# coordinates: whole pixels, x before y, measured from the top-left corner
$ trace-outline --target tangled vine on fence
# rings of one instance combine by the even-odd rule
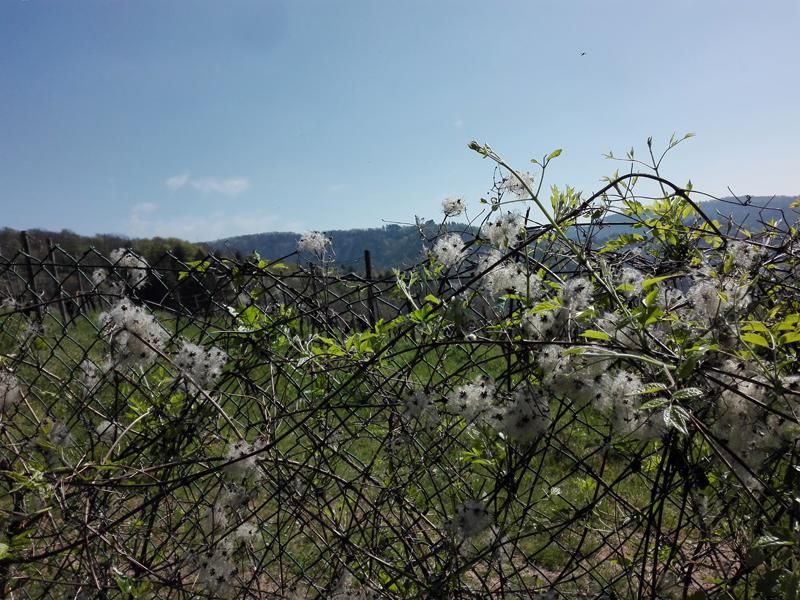
[[[0,261],[4,299],[0,315],[0,589],[6,597],[489,598],[625,598],[788,597],[798,590],[798,479],[800,295],[800,247],[793,215],[765,213],[753,235],[703,212],[697,192],[662,179],[655,157],[648,171],[614,177],[591,198],[554,187],[547,207],[541,194],[545,169],[558,151],[542,159],[537,175],[515,172],[488,147],[473,143],[472,148],[499,166],[493,191],[476,206],[455,197],[444,201],[441,228],[418,266],[381,280],[338,272],[324,234],[306,234],[296,256],[277,261],[208,258],[187,263],[172,255],[150,265],[131,251],[70,256],[55,246],[44,258],[23,251]]]

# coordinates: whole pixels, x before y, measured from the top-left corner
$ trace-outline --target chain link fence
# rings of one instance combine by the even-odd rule
[[[797,588],[798,475],[797,442],[799,303],[797,240],[792,231],[772,229],[746,243],[711,227],[676,193],[645,236],[598,245],[591,242],[602,226],[586,218],[606,196],[580,203],[542,226],[495,216],[475,239],[444,229],[424,263],[387,279],[338,273],[331,263],[225,259],[214,256],[188,263],[169,253],[150,265],[129,250],[73,256],[52,244],[44,257],[23,250],[0,258],[0,586],[8,598],[707,598],[774,597]],[[574,233],[559,237],[561,223]]]

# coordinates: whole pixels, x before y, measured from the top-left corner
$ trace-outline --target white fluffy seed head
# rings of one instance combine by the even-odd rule
[[[522,216],[516,213],[509,212],[486,224],[485,223],[483,231],[486,238],[495,246],[499,248],[506,248],[518,241],[519,237],[523,230],[524,226]]]
[[[590,305],[592,298],[592,283],[590,279],[582,277],[575,277],[565,282],[560,293],[563,306],[569,311],[572,316],[586,309]]]
[[[203,517],[203,524],[208,531],[211,532],[220,531],[228,528],[229,522],[227,507],[217,502],[208,506],[204,512]]]
[[[87,358],[78,365],[78,371],[82,373],[81,379],[79,380],[86,394],[89,395],[93,394],[103,378],[103,373],[100,367],[94,363],[91,359]]]
[[[107,280],[108,275],[106,271],[102,269],[96,269],[92,272],[91,277],[92,281],[96,287],[100,285]]]
[[[451,407],[469,423],[470,423],[486,413],[492,406],[495,396],[495,382],[489,377],[484,375],[478,377],[471,383],[456,388],[447,400],[447,405]]]
[[[249,542],[255,539],[259,532],[259,528],[255,524],[251,523],[241,523],[234,532],[234,536],[238,539],[244,542]]]
[[[179,350],[173,359],[173,364],[194,382],[203,389],[207,389],[213,386],[219,379],[228,357],[221,349],[214,347],[204,347],[183,339]]]
[[[301,252],[309,253],[319,258],[321,258],[327,254],[331,246],[331,239],[322,232],[314,231],[310,231],[303,234],[298,242],[297,250]]]
[[[708,323],[725,314],[732,309],[745,307],[750,301],[750,297],[747,282],[732,278],[720,279],[709,277],[697,280],[689,290],[686,295],[696,319],[701,322]]]
[[[656,305],[662,308],[667,312],[675,310],[678,306],[683,305],[686,301],[686,296],[682,291],[676,288],[664,287],[659,289],[655,299]]]
[[[239,571],[233,560],[231,549],[228,545],[223,543],[203,554],[194,561],[197,566],[197,575],[198,579],[210,594],[214,597],[228,598],[234,591],[233,585],[234,579]]]
[[[223,468],[224,474],[235,484],[247,487],[252,483],[258,481],[261,477],[261,473],[258,465],[256,452],[264,447],[264,440],[257,440],[253,443],[249,443],[245,441],[238,440],[228,444],[225,454],[225,459],[228,463]]]
[[[746,271],[750,270],[757,265],[766,252],[765,248],[750,241],[742,240],[729,242],[728,247],[728,252],[731,258],[734,267]]]
[[[433,253],[436,259],[447,267],[452,267],[462,261],[465,255],[465,244],[460,235],[454,233],[439,237],[433,249]]]
[[[449,197],[443,200],[442,203],[443,212],[446,217],[456,216],[462,214],[466,209],[466,203],[462,198]]]
[[[22,400],[22,394],[18,380],[14,374],[7,370],[0,368],[0,413],[8,408],[17,404]]]
[[[562,354],[562,348],[555,345],[549,345],[542,348],[537,356],[538,362],[542,372],[542,382],[545,388],[554,395],[572,400],[576,402],[585,402],[591,399],[603,373],[609,368],[609,358],[587,356],[576,354]]]
[[[523,315],[522,320],[523,327],[529,338],[535,341],[549,341],[556,337],[563,328],[565,324],[564,313],[561,309],[548,309],[546,310],[528,311]]]
[[[119,248],[111,252],[109,256],[112,266],[132,288],[137,288],[141,287],[146,283],[149,266],[145,260],[131,250],[123,248]],[[101,282],[95,281],[96,284],[102,282]],[[92,279],[97,273],[96,271]]]
[[[441,417],[433,402],[431,394],[421,390],[416,390],[406,396],[404,400],[405,416],[409,419],[419,422],[428,429],[432,429],[436,427],[440,421]]]
[[[625,370],[621,370],[616,373],[602,375],[593,397],[593,404],[596,410],[609,418],[612,434],[648,442],[662,436],[665,430],[665,421],[663,411],[650,411],[640,409],[642,382],[640,378],[635,374]]]
[[[526,186],[532,190],[534,189],[534,176],[529,172],[514,172],[505,177],[500,187],[501,191],[511,193],[521,199],[528,199],[532,197]]]
[[[634,296],[639,294],[643,291],[642,284],[645,278],[644,274],[637,269],[626,265],[617,273],[614,279],[615,286],[622,288],[623,295],[630,296]]]
[[[640,344],[636,329],[630,323],[626,323],[617,313],[606,313],[598,319],[595,326],[598,330],[608,334],[617,343],[631,349],[635,349],[639,348]]]
[[[543,389],[526,384],[517,390],[512,400],[504,406],[492,408],[489,420],[490,424],[510,439],[523,444],[531,443],[538,439],[546,432],[550,425],[550,414],[548,397]]]
[[[492,250],[482,256],[477,266],[477,274],[486,271],[481,280],[482,286],[494,296],[498,296],[511,293],[525,295],[532,299],[537,299],[542,295],[543,291],[541,280],[537,274],[528,270],[523,263],[518,263],[508,258],[499,262],[504,257],[498,250]]]
[[[690,289],[686,295],[697,317],[703,321],[709,321],[717,317],[720,313],[725,304],[719,293],[719,289],[713,280],[702,280],[695,283]]]
[[[782,436],[781,425],[778,421],[769,419],[770,415],[763,407],[768,401],[769,387],[756,372],[744,364],[727,361],[724,368],[732,369],[723,379],[725,384],[717,400],[714,423],[712,429],[717,437],[727,445],[728,449],[752,467],[757,468],[766,458],[773,443],[779,443]]]
[[[112,346],[117,364],[123,367],[127,366],[146,365],[152,363],[165,346],[169,338],[168,334],[152,314],[147,311],[144,307],[135,305],[127,298],[123,298],[105,312],[99,316],[100,325],[108,330],[112,337]]]

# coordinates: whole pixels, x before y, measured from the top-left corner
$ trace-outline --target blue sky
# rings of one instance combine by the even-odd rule
[[[492,167],[466,148],[471,138],[487,143],[520,169],[556,147],[565,149],[548,174],[547,181],[591,192],[616,167],[601,156],[609,150],[621,155],[632,145],[644,151],[647,135],[664,144],[672,133],[695,132],[698,136],[676,149],[664,168],[666,176],[716,195],[800,194],[800,1],[679,0],[671,2],[576,0],[508,2],[495,1],[117,0],[0,0],[0,226],[122,233],[133,236],[174,235],[196,241],[252,232],[381,226],[383,220],[412,222],[415,215],[439,218],[442,197],[459,194],[474,206],[491,185]]]

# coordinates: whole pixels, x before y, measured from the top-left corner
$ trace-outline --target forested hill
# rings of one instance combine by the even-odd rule
[[[364,249],[370,250],[374,265],[379,269],[408,266],[420,259],[422,255],[422,243],[419,230],[414,226],[387,225],[381,228],[326,231],[331,239],[336,261],[344,268],[362,269]],[[788,207],[797,196],[776,196],[743,198],[727,198],[702,202],[701,207],[710,217],[722,222],[729,218],[755,231],[759,229],[761,220],[780,219],[792,223],[800,213]],[[245,256],[255,251],[264,259],[279,259],[295,251],[300,234],[288,232],[270,232],[233,237],[206,243],[223,254],[239,254]],[[607,226],[598,237],[598,241],[626,231],[630,227],[623,225]],[[436,225],[432,220],[423,225],[426,234],[435,235]],[[454,228],[461,231],[467,227],[462,226]]]
[[[752,231],[760,230],[760,221],[779,220],[779,226],[783,228],[794,223],[800,215],[800,210],[789,206],[798,199],[798,196],[745,196],[738,199],[727,198],[702,202],[701,207],[708,216],[722,222],[729,218],[735,223],[742,225]]]
[[[134,239],[116,235],[103,234],[92,236],[83,236],[68,230],[57,231],[28,230],[32,253],[38,257],[47,254],[47,238],[73,255],[80,255],[92,247],[106,256],[114,249],[122,247],[131,248],[151,262],[169,250],[182,260],[198,259],[210,251],[229,256],[246,256],[256,251],[262,258],[276,260],[295,252],[300,233],[286,232],[270,232],[239,236],[197,244],[174,238],[148,238]],[[392,224],[377,228],[326,231],[332,241],[336,262],[344,269],[363,271],[364,249],[370,250],[376,271],[412,265],[422,257],[423,245],[419,227],[410,225],[404,226]],[[772,197],[730,198],[701,202],[701,208],[711,217],[723,223],[729,218],[753,231],[760,229],[760,221],[777,220],[782,228],[793,223],[800,215],[800,211],[789,206],[798,196],[776,196]],[[20,248],[19,231],[3,227],[0,231],[0,254],[9,257]],[[629,230],[629,226],[622,224],[605,226],[596,238],[598,242]],[[430,238],[436,234],[437,224],[431,220],[421,226],[426,237]],[[471,231],[469,227],[462,225],[451,228],[460,231]],[[619,223],[621,219],[615,217],[614,222]]]
[[[84,236],[69,230],[54,231],[31,229],[27,231],[31,253],[40,258],[48,253],[47,239],[77,258],[92,248],[106,257],[114,250],[120,248],[130,248],[150,262],[159,259],[168,250],[181,260],[192,260],[202,258],[208,254],[209,248],[202,244],[198,244],[175,238],[129,238],[124,236],[111,234],[100,234],[92,236]],[[7,227],[0,229],[0,255],[10,258],[21,248],[20,231]]]
[[[422,256],[422,244],[420,230],[415,226],[386,225],[380,228],[325,231],[331,240],[336,263],[345,269],[363,270],[364,250],[370,250],[373,264],[377,270],[409,266],[417,262]],[[276,259],[281,258],[295,251],[300,237],[300,233],[282,232],[270,232],[235,237],[209,242],[207,244],[224,254],[236,254],[247,255],[255,251],[264,259]],[[421,226],[426,235],[434,236],[438,227],[433,221],[429,221]]]

